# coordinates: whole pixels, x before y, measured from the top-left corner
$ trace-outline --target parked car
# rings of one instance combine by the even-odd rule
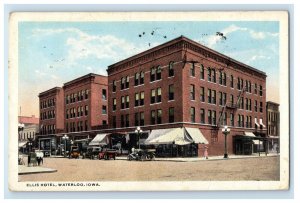
[[[99,160],[103,159],[106,160],[114,159],[114,160],[116,159],[117,151],[114,149],[104,149],[100,152],[99,153]]]
[[[70,151],[69,158],[74,158],[78,159],[80,156],[80,154],[78,146],[72,146]]]
[[[98,158],[99,154],[100,151],[101,153],[101,147],[88,147],[86,151],[86,152],[83,153],[83,157],[82,157],[83,159],[88,158],[93,159]]]

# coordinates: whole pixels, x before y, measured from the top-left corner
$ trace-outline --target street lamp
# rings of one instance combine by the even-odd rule
[[[64,157],[66,157],[66,142],[69,138],[66,134],[61,138],[63,139],[65,143],[64,152]]]
[[[230,132],[230,128],[227,127],[229,126],[224,126],[224,128],[222,128],[222,133],[224,134],[225,138],[225,145],[224,158],[228,158],[227,147],[227,136]]]
[[[140,150],[140,133],[143,132],[141,128],[138,126],[137,127],[135,131],[136,134],[137,132],[138,136],[138,146]]]

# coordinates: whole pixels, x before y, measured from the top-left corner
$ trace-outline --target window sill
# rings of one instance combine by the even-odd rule
[[[168,102],[174,102],[176,100],[172,99],[174,100],[168,100]]]
[[[149,84],[161,81],[163,79],[158,79],[160,80],[156,80],[148,83],[151,83]]]
[[[141,85],[135,85],[134,88],[141,87],[139,86],[144,86],[144,84],[139,84]]]
[[[126,109],[121,109],[121,111],[129,110],[131,108],[124,108]]]
[[[174,78],[176,76],[172,75],[174,76],[168,76],[168,78]]]
[[[150,105],[150,106],[155,105],[161,104],[163,102],[159,102],[151,104]]]

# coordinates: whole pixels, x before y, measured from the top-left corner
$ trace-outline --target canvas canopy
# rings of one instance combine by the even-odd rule
[[[26,141],[24,142],[19,142],[18,145],[19,148],[25,147],[25,146],[27,142]]]
[[[93,140],[88,144],[92,146],[106,145],[108,144],[107,139],[107,135],[109,134],[97,134]]]
[[[198,128],[185,128],[189,135],[192,139],[194,143],[205,144],[209,144],[209,142],[207,140]]]
[[[152,130],[149,136],[145,141],[146,146],[147,145],[154,144],[168,144],[185,145],[193,143],[201,143],[208,144],[208,142],[202,134],[199,129],[195,128],[171,128],[169,129],[160,129]]]
[[[245,135],[251,137],[257,137],[251,132],[245,132]]]

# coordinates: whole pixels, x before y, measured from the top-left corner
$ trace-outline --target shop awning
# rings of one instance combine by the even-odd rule
[[[24,142],[19,142],[18,145],[19,148],[23,148],[21,147],[25,148],[26,146],[27,141],[22,141]]]
[[[109,134],[97,134],[93,140],[88,144],[93,146],[97,145],[98,146],[101,145],[106,145],[108,144],[107,135]]]
[[[188,138],[183,128],[172,128],[168,129],[162,129],[152,130],[149,136],[145,141],[145,144],[171,144],[184,145],[192,143],[191,139]]]
[[[245,132],[245,136],[252,137],[257,137],[251,132]]]
[[[206,138],[205,138],[201,132],[198,128],[185,128],[191,138],[194,143],[205,144],[209,144],[209,143]]]

